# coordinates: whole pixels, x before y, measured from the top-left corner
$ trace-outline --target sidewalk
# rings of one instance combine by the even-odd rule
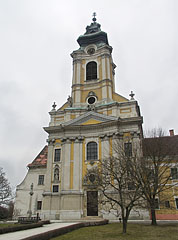
[[[12,233],[8,233],[0,235],[0,240],[19,240],[35,235],[42,233],[47,232],[51,230],[52,230],[76,224],[76,223],[72,222],[74,223],[53,223],[45,225],[42,226],[42,227],[30,229],[28,230],[17,231]]]

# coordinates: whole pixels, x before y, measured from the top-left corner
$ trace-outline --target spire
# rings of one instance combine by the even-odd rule
[[[91,26],[87,26],[86,29],[85,35],[88,34],[99,32],[101,31],[100,27],[102,26],[100,24],[96,22],[96,12],[94,12],[92,16],[93,16],[92,20],[94,21],[89,25]]]
[[[77,39],[77,43],[78,42],[80,46],[84,47],[89,44],[105,44],[109,45],[107,37],[107,34],[105,32],[101,31],[101,26],[100,24],[96,22],[96,12],[94,12],[92,16],[93,16],[92,20],[93,22],[89,25],[86,28],[86,32]]]

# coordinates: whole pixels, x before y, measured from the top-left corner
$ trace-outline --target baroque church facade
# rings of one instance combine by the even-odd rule
[[[50,121],[49,126],[44,128],[48,135],[47,145],[28,167],[28,172],[22,183],[17,186],[15,207],[17,215],[26,216],[30,210],[33,216],[39,213],[41,219],[80,219],[87,216],[96,216],[109,218],[106,213],[103,213],[102,208],[98,203],[99,191],[91,184],[87,185],[84,180],[87,171],[98,165],[98,161],[108,156],[112,156],[112,145],[116,138],[122,139],[124,146],[127,151],[132,151],[132,143],[139,142],[142,136],[142,125],[143,119],[141,115],[137,101],[133,98],[134,94],[131,92],[129,100],[115,92],[115,65],[112,58],[112,48],[109,44],[107,34],[101,30],[100,25],[94,16],[91,24],[86,27],[86,32],[77,39],[80,48],[76,50],[71,54],[73,65],[72,91],[65,104],[57,110],[55,102],[53,108],[50,112]],[[149,216],[145,211],[144,216],[139,215],[141,218]],[[91,176],[91,182],[93,181]]]

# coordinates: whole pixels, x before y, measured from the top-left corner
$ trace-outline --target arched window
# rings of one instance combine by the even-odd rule
[[[91,62],[89,62],[86,66],[86,80],[92,80],[97,79],[97,63],[93,61]]]
[[[98,155],[97,144],[96,142],[89,142],[87,145],[87,160],[97,160],[98,159]]]

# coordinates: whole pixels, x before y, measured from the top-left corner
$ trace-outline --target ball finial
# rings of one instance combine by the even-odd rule
[[[95,23],[96,21],[96,12],[94,12],[93,15],[93,19],[92,19]]]

